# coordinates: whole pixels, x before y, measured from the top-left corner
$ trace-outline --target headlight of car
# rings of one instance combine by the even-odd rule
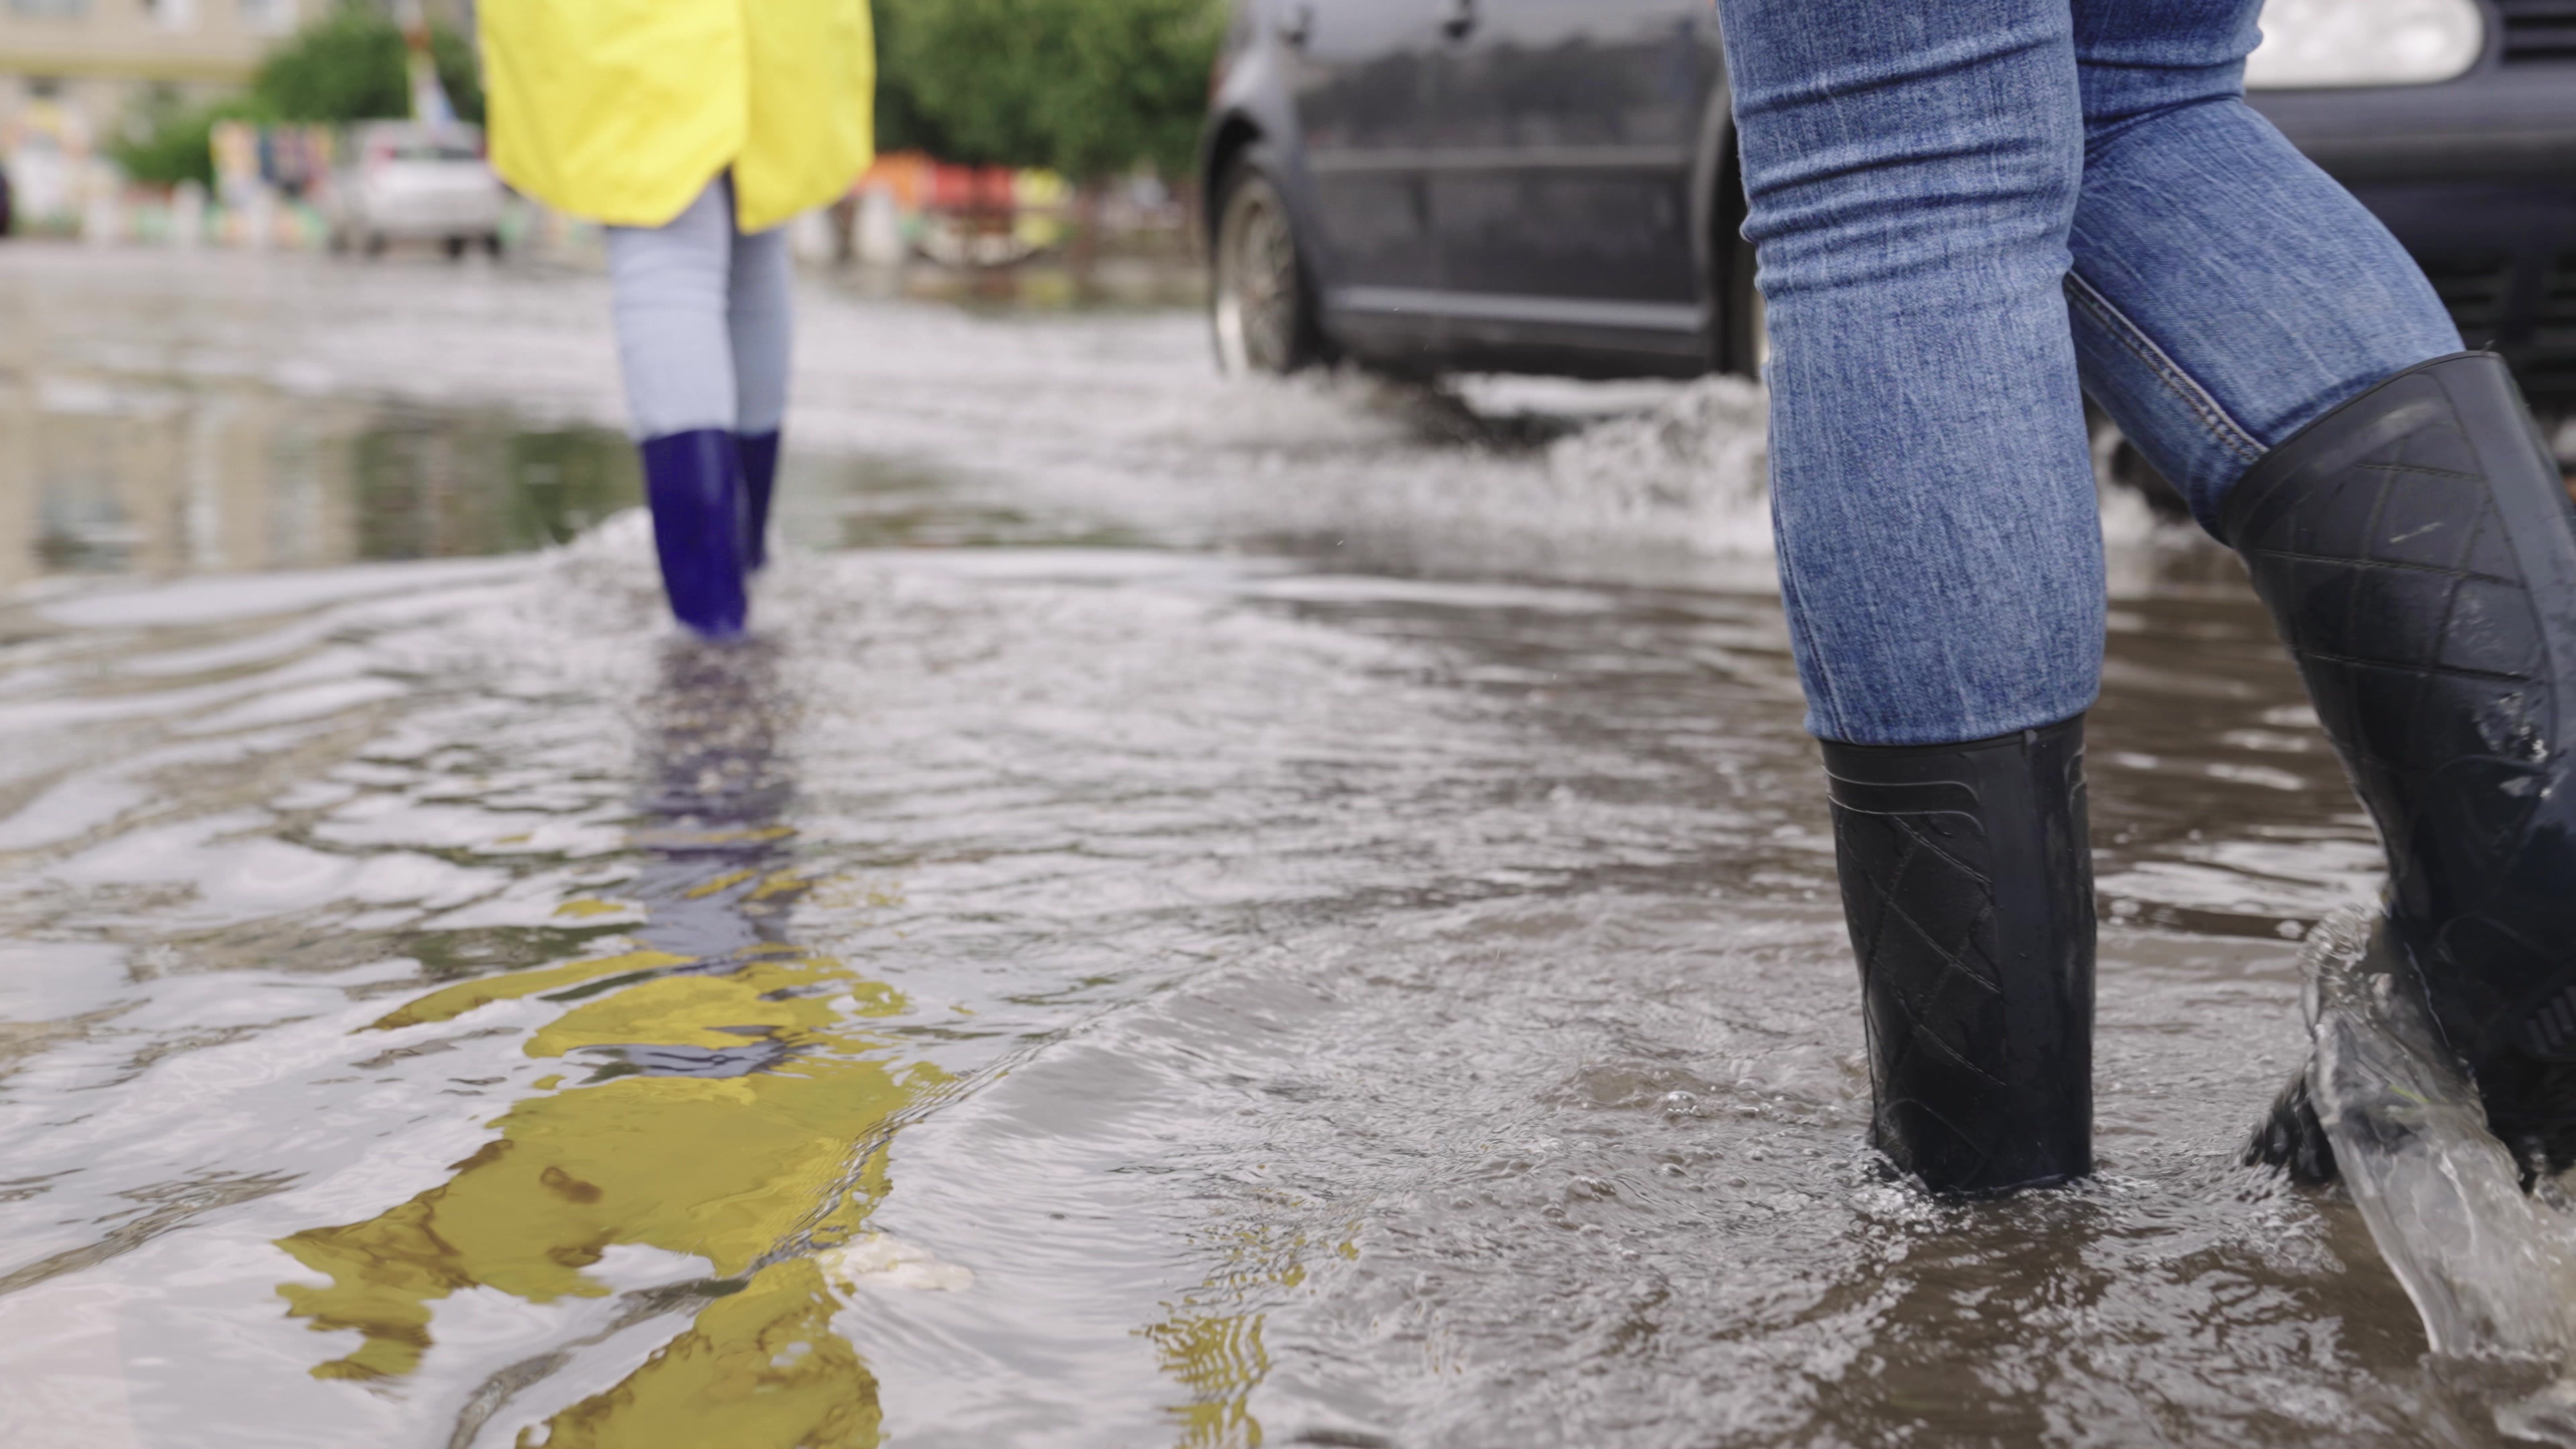
[[[2451,80],[2473,67],[2485,48],[2485,18],[2476,0],[2266,0],[2261,15],[2262,43],[2247,61],[2246,82],[2250,89],[2276,89],[2424,84]]]

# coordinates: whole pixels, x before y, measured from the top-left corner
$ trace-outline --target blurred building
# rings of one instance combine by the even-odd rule
[[[36,106],[57,109],[92,136],[104,137],[122,120],[141,91],[152,86],[198,95],[236,89],[248,81],[262,56],[282,38],[331,9],[340,0],[0,0],[0,129]],[[470,31],[474,0],[373,0],[390,13],[425,16]]]
[[[198,94],[234,89],[247,82],[263,53],[332,0],[0,0],[0,129],[41,114],[47,126],[68,126],[91,138],[107,136],[147,86]]]

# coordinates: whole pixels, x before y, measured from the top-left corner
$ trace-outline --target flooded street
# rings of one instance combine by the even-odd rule
[[[1440,1446],[2505,1443],[2475,1378],[2439,1362],[2351,1204],[2235,1166],[2247,1130],[2302,1057],[2300,938],[2379,886],[2373,838],[2234,564],[2115,495],[2112,661],[2090,753],[2103,920],[2097,1181],[1998,1205],[1940,1206],[1891,1179],[1862,1148],[1869,1086],[1820,777],[1770,580],[1753,389],[1480,381],[1439,397],[1344,380],[1229,386],[1189,311],[956,308],[807,282],[776,563],[743,648],[688,645],[665,622],[620,417],[604,279],[530,270],[14,247],[0,251],[0,1441],[15,1446]]]

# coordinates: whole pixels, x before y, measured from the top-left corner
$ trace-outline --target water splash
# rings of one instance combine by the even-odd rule
[[[2353,908],[2326,919],[2312,936],[2306,959],[2306,1007],[2316,1051],[2309,1069],[2309,1089],[2342,1175],[2380,1252],[2418,1310],[2435,1355],[2545,1370],[2556,1382],[2494,1410],[2497,1425],[2511,1435],[2550,1443],[2576,1444],[2576,1377],[2568,1377],[2576,1341],[2576,1222],[2554,1180],[2526,1195],[2512,1154],[2488,1131],[2480,1099],[2430,1019],[2411,963],[2374,922],[2375,913]]]
[[[1562,485],[1597,498],[1617,500],[1631,516],[1676,514],[1693,545],[1709,554],[1768,553],[1772,545],[1768,485],[1767,396],[1759,385],[1731,376],[1711,376],[1684,389],[1658,407],[1596,424],[1551,446],[1547,460],[1550,475]]]

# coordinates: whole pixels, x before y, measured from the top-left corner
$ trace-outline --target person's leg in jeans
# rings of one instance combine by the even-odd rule
[[[2436,1011],[2497,1105],[2505,1078],[2570,1046],[2576,1019],[2568,734],[2576,709],[2576,533],[2508,382],[2490,359],[2423,362],[2457,345],[2428,288],[2380,227],[2240,103],[2253,0],[2103,0],[2074,7],[2006,0],[1892,11],[1847,0],[1722,0],[1751,212],[1771,312],[1775,510],[1794,642],[1831,778],[1846,905],[1864,974],[1880,1144],[1934,1187],[1979,1191],[2073,1175],[2088,1162],[2091,924],[2077,728],[2099,666],[2098,544],[2072,375],[2079,350],[2087,384],[2253,566],[2397,859],[2393,924],[2422,964]],[[2035,277],[2072,297],[2052,309]]]
[[[2263,455],[2327,412],[2400,369],[2462,350],[2458,332],[2422,273],[2381,223],[2243,102],[2243,59],[2254,47],[2261,0],[2077,0],[2073,14],[2086,129],[2086,167],[2070,240],[2074,266],[2067,287],[2085,385],[2215,532],[2230,488]]]
[[[2252,47],[2257,0],[2078,0],[2074,10],[2087,122],[2087,168],[2073,232],[2072,316],[2087,386],[2183,491],[2203,524],[2242,551],[2391,855],[2388,933],[2422,982],[2434,1019],[2485,1095],[2490,1123],[2530,1171],[2567,1166],[2576,1142],[2576,730],[2576,529],[2557,475],[2501,362],[2467,354],[2428,283],[2381,226],[2241,101],[2241,58]],[[2309,1175],[2332,1171],[2296,1085],[2257,1149]]]
[[[658,228],[611,227],[607,236],[615,318],[632,435],[641,449],[660,565],[673,612],[687,626],[712,638],[736,635],[745,625],[745,492],[735,431],[738,407],[729,305],[734,237],[730,186],[720,176],[680,215]]]
[[[1771,337],[1771,466],[1781,574],[1812,730],[1824,742],[1846,909],[1863,976],[1879,1147],[1936,1190],[1978,1192],[2063,1180],[2089,1171],[2093,912],[2081,776],[2081,716],[2098,691],[2105,608],[2098,512],[2064,289],[2085,145],[2070,12],[2063,0],[1968,0],[1892,7],[1861,0],[1720,0],[1740,146]]]
[[[749,567],[762,568],[789,384],[792,347],[792,264],[785,227],[733,237],[729,286],[728,319],[736,389],[736,426],[747,497],[745,542]]]

